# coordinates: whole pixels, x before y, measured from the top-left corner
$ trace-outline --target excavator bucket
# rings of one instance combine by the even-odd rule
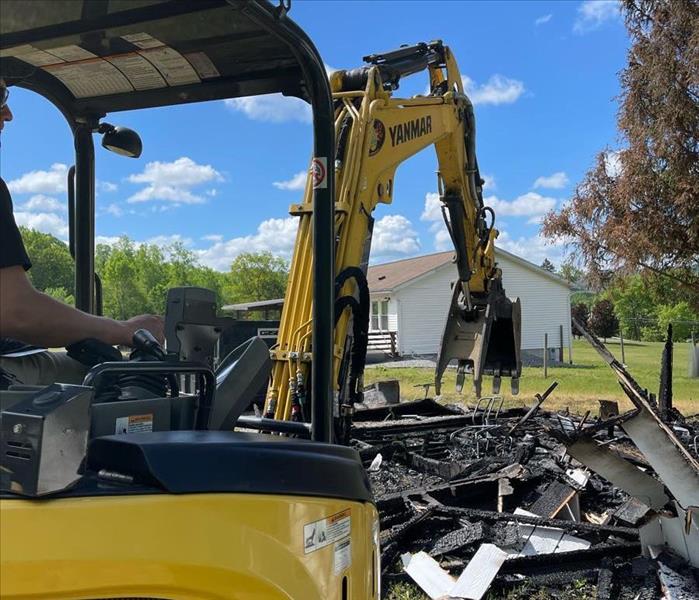
[[[502,376],[510,377],[512,393],[516,395],[519,391],[519,379],[521,372],[520,346],[521,342],[521,307],[519,298],[512,300],[506,297],[499,280],[493,280],[486,302],[480,305],[476,304],[470,310],[464,305],[462,288],[458,281],[454,286],[454,290],[441,344],[435,375],[435,386],[437,395],[441,393],[441,380],[444,372],[450,362],[456,358],[458,362],[456,384],[456,391],[461,393],[466,373],[472,374],[475,394],[480,399],[483,375],[493,375],[493,394],[499,394]]]

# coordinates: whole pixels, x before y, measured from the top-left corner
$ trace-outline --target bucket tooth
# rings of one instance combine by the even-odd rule
[[[497,396],[500,392],[502,379],[501,376],[494,376],[493,378],[492,389],[492,394]]]
[[[511,380],[511,391],[512,395],[516,395],[519,394],[519,377],[512,377]]]
[[[465,378],[466,366],[466,361],[459,361],[456,377],[456,389],[457,393],[461,393],[462,391]]]

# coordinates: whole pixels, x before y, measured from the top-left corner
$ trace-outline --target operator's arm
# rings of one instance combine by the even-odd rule
[[[95,338],[112,345],[130,345],[134,331],[141,328],[147,329],[159,340],[163,339],[163,323],[160,317],[152,315],[142,315],[126,321],[119,321],[103,317],[99,317],[82,312],[36,290],[32,285],[22,266],[0,267],[0,337],[7,337],[43,347],[56,347],[68,345],[86,338]]]

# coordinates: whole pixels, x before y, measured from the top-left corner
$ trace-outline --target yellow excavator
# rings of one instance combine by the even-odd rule
[[[301,219],[278,342],[270,352],[254,338],[219,361],[205,351],[227,323],[215,315],[205,289],[170,290],[166,318],[167,348],[163,350],[147,331],[137,331],[129,361],[114,349],[87,339],[68,350],[91,368],[82,386],[57,383],[42,388],[13,384],[0,391],[0,597],[10,599],[251,599],[368,600],[380,597],[378,516],[358,453],[346,446],[353,406],[361,397],[369,307],[366,273],[375,205],[392,201],[395,167],[420,149],[435,144],[440,165],[438,184],[447,226],[454,242],[457,273],[436,374],[437,384],[451,359],[458,360],[458,385],[470,371],[479,390],[482,375],[519,379],[519,304],[506,299],[493,253],[495,215],[483,203],[476,159],[473,111],[450,50],[437,41],[368,57],[366,66],[327,77],[322,60],[309,38],[288,16],[288,3],[273,5],[263,0],[4,0],[0,5],[0,73],[7,82],[36,92],[55,105],[66,118],[74,138],[75,162],[68,179],[70,246],[76,265],[75,300],[79,310],[100,314],[102,290],[94,269],[95,135],[101,135],[104,149],[138,158],[142,143],[135,132],[109,123],[119,112],[279,92],[310,102],[313,112],[314,155],[303,202],[291,209]],[[430,94],[410,99],[392,98],[402,77],[428,69]],[[263,416],[242,415],[261,380],[271,375]]]
[[[394,177],[399,164],[430,145],[435,148],[439,166],[437,182],[445,223],[454,246],[457,278],[453,285],[452,299],[445,321],[435,375],[436,392],[440,394],[441,378],[450,361],[458,360],[457,391],[461,391],[466,372],[472,375],[476,395],[480,397],[482,375],[493,375],[493,393],[499,393],[501,377],[511,377],[512,391],[517,394],[520,371],[520,302],[507,299],[494,255],[494,244],[499,232],[494,228],[495,211],[483,204],[481,179],[475,152],[475,123],[473,107],[464,90],[460,73],[451,50],[440,41],[419,44],[363,58],[367,65],[353,70],[335,71],[330,78],[333,94],[336,146],[333,158],[336,172],[335,226],[335,319],[333,358],[334,413],[342,427],[336,433],[343,439],[348,434],[347,419],[357,401],[361,403],[369,317],[369,293],[366,272],[374,221],[372,214],[378,203],[390,204],[394,198]],[[264,412],[268,418],[304,420],[313,332],[317,325],[312,316],[311,285],[312,190],[326,165],[313,161],[303,203],[291,207],[290,213],[300,218],[277,344],[272,351],[273,369]],[[426,70],[429,75],[429,94],[406,99],[393,97],[402,77]]]
[[[269,371],[269,352],[257,337],[215,365],[201,358],[202,348],[226,323],[214,315],[207,297],[197,289],[170,290],[166,320],[169,345],[165,351],[147,331],[138,332],[128,361],[114,348],[87,339],[69,348],[70,355],[92,367],[82,385],[55,384],[41,388],[12,383],[0,392],[0,596],[4,599],[267,599],[342,600],[379,597],[378,515],[358,452],[332,443],[330,374],[321,357],[331,354],[333,308],[332,263],[324,260],[333,245],[332,199],[334,195],[333,161],[311,196],[314,207],[315,312],[313,400],[307,423],[264,422],[264,433],[235,431],[239,415]],[[322,60],[309,38],[287,15],[289,4],[247,0],[3,0],[0,4],[0,73],[7,83],[33,91],[52,103],[67,120],[75,146],[75,165],[68,172],[69,244],[76,265],[75,298],[79,310],[100,314],[101,288],[94,270],[96,137],[105,149],[136,159],[143,146],[136,132],[112,123],[121,112],[273,93],[299,97],[313,108],[313,149],[318,161],[332,154],[334,141],[331,92]]]

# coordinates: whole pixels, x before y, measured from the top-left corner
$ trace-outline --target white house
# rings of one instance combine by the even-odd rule
[[[401,355],[433,355],[437,353],[451,298],[451,282],[457,278],[457,270],[453,260],[454,252],[442,252],[423,256],[370,266],[367,274],[372,303],[371,310],[370,331],[396,332],[398,350]],[[522,308],[522,355],[525,362],[540,360],[543,355],[544,334],[548,334],[548,345],[551,358],[572,359],[571,315],[569,298],[571,289],[567,282],[554,274],[498,247],[495,252],[497,262],[503,273],[503,284],[508,297],[520,297]],[[562,352],[567,349],[567,358]]]

